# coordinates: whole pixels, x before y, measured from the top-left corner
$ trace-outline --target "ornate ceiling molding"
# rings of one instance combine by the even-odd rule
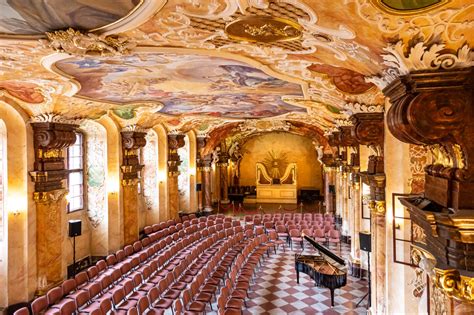
[[[384,105],[378,104],[374,104],[352,103],[346,103],[344,106],[345,111],[344,112],[345,115],[350,116],[354,114],[361,113],[380,113],[384,112]]]
[[[80,125],[84,122],[85,118],[79,118],[73,119],[67,118],[62,115],[55,113],[46,113],[31,117],[30,122],[31,123],[59,123],[63,124]]]
[[[46,33],[47,40],[40,40],[47,47],[59,52],[64,52],[73,55],[77,55],[81,56],[90,55],[108,56],[112,55],[123,55],[130,54],[132,50],[136,47],[136,42],[133,40],[124,36],[118,35],[97,35],[93,33],[84,33],[80,31],[70,28],[66,30],[60,30]]]
[[[446,49],[446,44],[430,43],[428,44],[422,41],[416,42],[411,42],[407,45],[401,40],[395,44],[391,44],[383,50],[387,53],[382,55],[384,63],[389,68],[384,71],[381,77],[372,77],[365,80],[376,84],[381,90],[401,76],[406,75],[413,71],[440,70],[448,70],[466,68],[474,65],[473,58],[474,54],[471,48],[468,44],[464,45],[455,52]]]

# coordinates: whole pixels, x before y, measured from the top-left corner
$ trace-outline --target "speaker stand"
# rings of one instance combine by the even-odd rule
[[[73,270],[72,274],[73,278],[75,277],[76,273],[76,237],[74,234],[73,239]]]
[[[366,310],[367,308],[368,310],[371,305],[371,280],[370,261],[370,252],[367,252],[368,258],[368,291],[360,300],[356,305],[356,309],[367,296],[368,298],[367,304],[366,306]]]

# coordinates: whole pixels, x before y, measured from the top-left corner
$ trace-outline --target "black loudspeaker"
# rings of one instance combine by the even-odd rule
[[[80,236],[82,232],[82,221],[80,220],[69,220],[69,237]]]
[[[196,191],[201,191],[202,189],[202,185],[203,184],[199,183],[197,184],[196,185]]]
[[[359,232],[360,248],[362,250],[369,252],[371,252],[371,234],[362,232]]]
[[[329,193],[335,194],[336,193],[335,186],[336,185],[329,185],[329,188],[328,186]]]

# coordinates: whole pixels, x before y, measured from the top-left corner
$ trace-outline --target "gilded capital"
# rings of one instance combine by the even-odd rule
[[[378,201],[370,200],[368,206],[369,204],[369,208],[372,214],[381,216],[385,216],[386,212],[385,201]]]
[[[122,186],[133,186],[137,185],[139,180],[137,179],[139,178],[125,178],[127,179],[122,179]]]
[[[68,194],[68,190],[66,189],[59,189],[57,190],[50,191],[44,192],[34,192],[33,194],[33,198],[36,203],[50,204],[53,203],[59,202]]]

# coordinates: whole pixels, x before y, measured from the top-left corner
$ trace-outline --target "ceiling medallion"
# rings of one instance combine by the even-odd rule
[[[271,43],[276,42],[291,41],[298,40],[302,35],[302,26],[292,20],[268,16],[251,16],[248,17],[237,19],[226,25],[225,30],[226,34],[232,39],[241,41]]]

